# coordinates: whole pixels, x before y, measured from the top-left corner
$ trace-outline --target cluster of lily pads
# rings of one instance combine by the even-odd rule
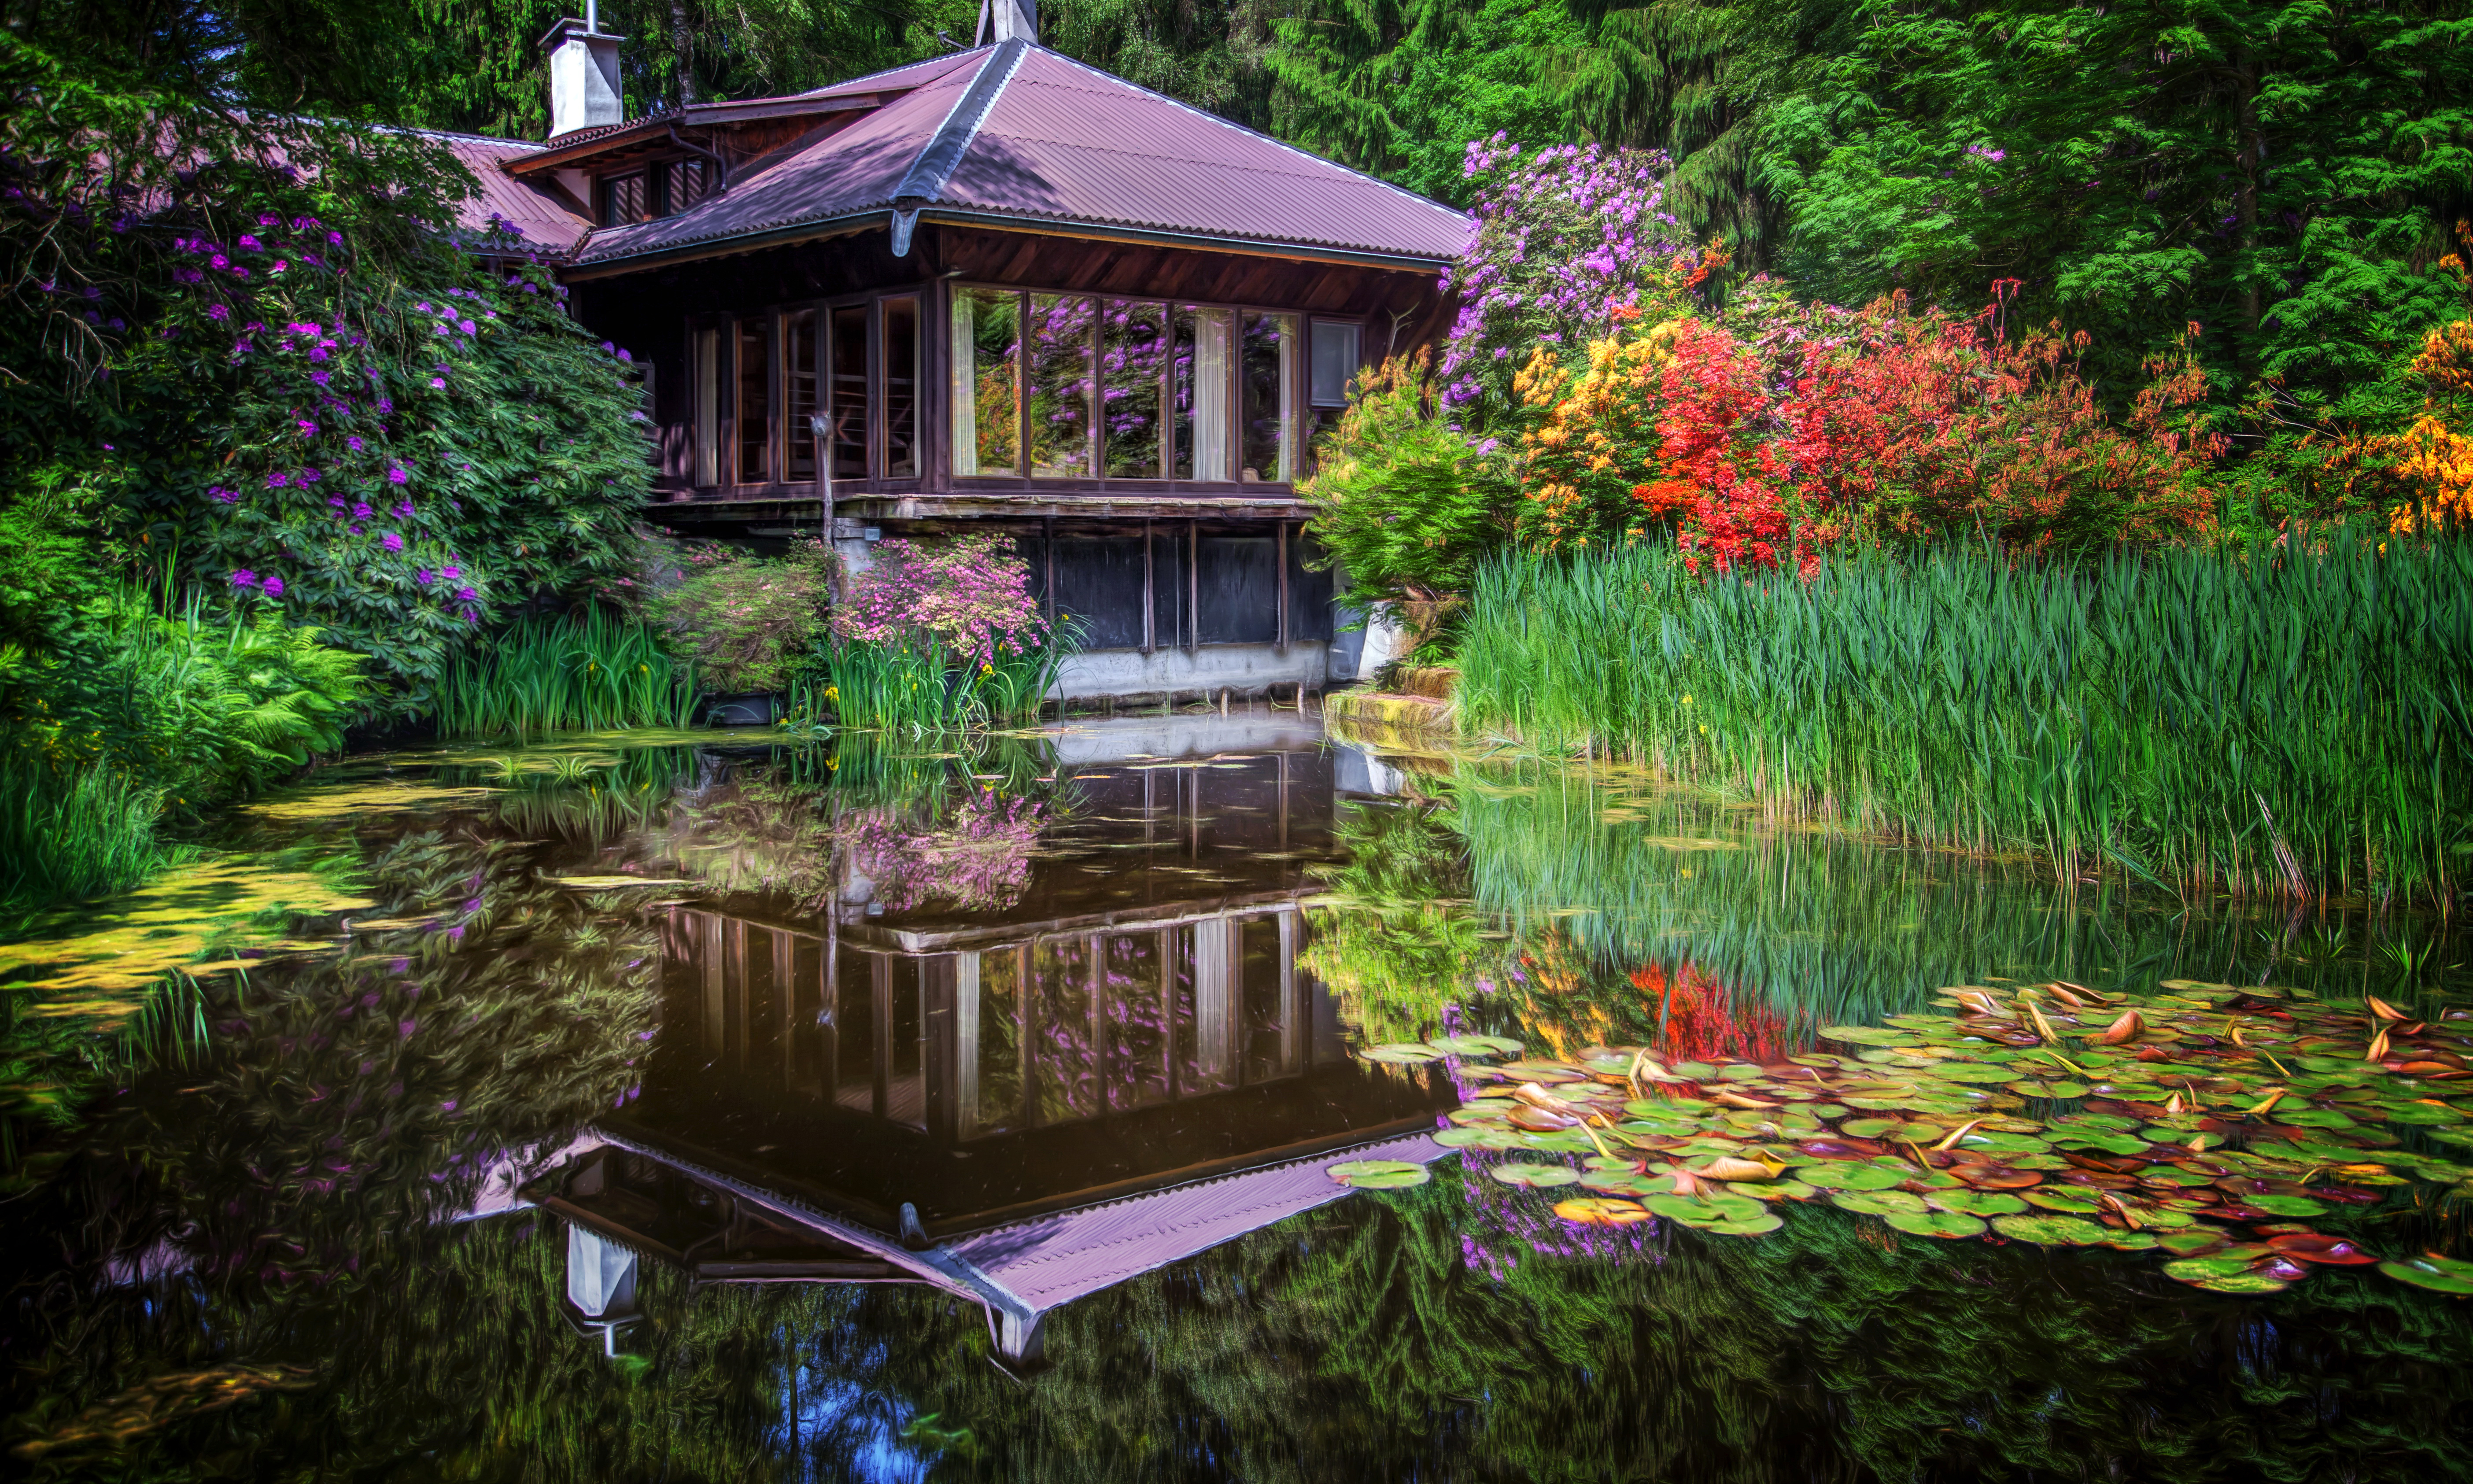
[[[1478,1035],[1366,1048],[1364,1059],[1396,1065],[1451,1061],[1466,1095],[1438,1142],[1504,1155],[1487,1173],[1502,1185],[1574,1191],[1553,1209],[1571,1222],[1621,1226],[1661,1218],[1717,1234],[1757,1235],[1781,1227],[1775,1202],[1818,1200],[1918,1235],[2159,1251],[2171,1277],[2212,1291],[2276,1292],[2325,1265],[2374,1265],[2392,1278],[2447,1294],[2473,1294],[2473,1263],[2437,1254],[2385,1253],[2317,1227],[2419,1182],[2472,1197],[2473,1010],[2420,1022],[2382,1001],[2317,998],[2299,991],[2172,980],[2147,995],[2066,984],[1958,986],[1939,993],[1936,1012],[1889,1016],[1882,1026],[1823,1026],[1820,1048],[1774,1063],[1663,1063],[1642,1047],[1592,1047],[1568,1057],[1521,1059],[1520,1042]],[[1332,1177],[1351,1185],[1405,1186],[1427,1178],[1413,1162],[1362,1161],[1333,1166]]]

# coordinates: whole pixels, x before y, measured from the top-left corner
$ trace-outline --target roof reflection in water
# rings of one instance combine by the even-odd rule
[[[597,1129],[604,1144],[536,1184],[535,1196],[570,1222],[568,1318],[604,1334],[627,1322],[635,1255],[683,1266],[697,1283],[904,1281],[936,1285],[985,1307],[1002,1353],[1017,1364],[1037,1361],[1040,1317],[1060,1304],[1339,1197],[1323,1169],[1342,1149],[1423,1160],[1442,1090],[1351,1061],[1332,996],[1298,967],[1309,864],[1332,856],[1334,762],[1312,732],[1256,724],[1234,739],[1190,728],[1094,728],[1062,739],[1059,769],[1074,768],[1082,807],[1047,833],[1015,907],[998,911],[886,910],[865,879],[846,873],[828,908],[804,913],[755,898],[671,908],[664,924],[664,1027],[648,1063],[642,1095]]]

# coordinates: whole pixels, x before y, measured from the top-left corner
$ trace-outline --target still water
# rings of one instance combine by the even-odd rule
[[[2260,1048],[2201,1017],[2243,1013],[2287,1059],[2333,1046],[2275,1028],[2389,1009],[2413,1073],[2324,1071],[2316,1167],[2281,1190],[2316,1232],[2379,1257],[2468,1257],[2455,1030],[2473,949],[2427,919],[2189,899],[1850,838],[1613,770],[1368,754],[1327,741],[1312,719],[1261,715],[1083,725],[944,748],[780,747],[759,734],[573,739],[357,759],[232,819],[210,858],[132,901],[68,915],[0,953],[12,1002],[1,1472],[22,1477],[482,1479],[2435,1479],[2473,1472],[2473,1301],[2360,1265],[2294,1266],[2257,1294],[2206,1291],[2166,1274],[2168,1252],[1908,1233],[1854,1200],[1785,1199],[1756,1235],[1645,1213],[1609,1228],[1562,1218],[1563,1190],[1508,1185],[1497,1168],[1543,1161],[1623,1181],[1605,1137],[1549,1110],[1538,1134],[1472,1114],[1495,1085],[1683,1099],[1727,1150],[1880,1149],[1924,1190],[1948,1103],[1880,1095],[1817,1130],[1782,1078],[1814,1066],[1851,1089],[1941,1032],[1951,987],[2074,986],[2105,1015],[2172,980],[2207,985],[2142,1058],[2216,1086],[2177,1057]],[[2107,1171],[2010,1135],[2025,1180],[2092,1177],[2149,1212],[2111,1236],[2183,1222]],[[2091,1089],[2052,1081],[1981,1090],[1994,1131],[2060,1119]],[[1514,1076],[1429,1047],[1368,1062],[1367,1049],[1485,1035],[1521,1043]],[[2101,1079],[2095,1021],[2007,1041]],[[1431,1171],[1423,1185],[1352,1192],[1326,1168],[1375,1157]],[[2141,1091],[2098,1081],[2092,1106],[2173,1121]],[[2198,1166],[2230,1110],[2144,1173]],[[1680,1161],[1692,1121],[1621,1125]],[[150,1014],[137,990],[180,963],[188,977]]]

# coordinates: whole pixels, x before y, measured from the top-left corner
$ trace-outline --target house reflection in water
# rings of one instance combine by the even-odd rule
[[[1349,1056],[1331,994],[1299,967],[1306,861],[1327,853],[1334,794],[1327,754],[1260,749],[1226,761],[1083,763],[1093,800],[1053,857],[1042,856],[1018,909],[961,918],[873,912],[856,900],[809,921],[740,903],[672,908],[665,925],[664,1029],[650,1057],[641,1096],[599,1127],[605,1145],[537,1185],[536,1198],[571,1222],[569,1320],[605,1334],[630,1318],[618,1268],[635,1253],[685,1268],[694,1282],[906,1281],[934,1284],[985,1306],[1001,1353],[1018,1364],[1037,1359],[1040,1317],[1060,1304],[1339,1196],[1322,1169],[1345,1149],[1424,1160],[1440,1152],[1426,1137],[1448,1089],[1418,1076],[1363,1066]],[[1111,858],[1099,846],[1169,842]]]

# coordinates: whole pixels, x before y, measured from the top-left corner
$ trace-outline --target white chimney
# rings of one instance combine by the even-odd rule
[[[999,43],[1017,36],[1035,45],[1038,40],[1038,29],[1036,0],[987,0],[992,13],[993,40]]]
[[[551,117],[550,139],[578,131],[624,121],[619,80],[619,47],[623,38],[597,31],[597,12],[588,19],[562,18],[541,41],[549,56]]]

